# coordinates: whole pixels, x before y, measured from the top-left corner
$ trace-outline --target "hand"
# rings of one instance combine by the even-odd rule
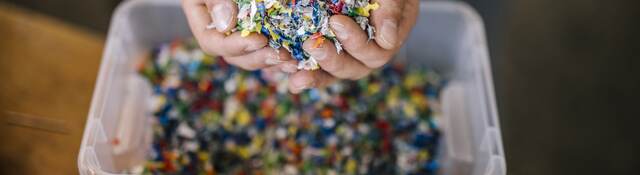
[[[292,73],[297,71],[297,65],[286,50],[282,49],[278,52],[274,48],[267,47],[268,39],[262,35],[257,33],[253,33],[243,38],[239,32],[234,32],[227,35],[236,25],[237,7],[235,3],[231,0],[182,0],[182,6],[190,26],[191,30],[203,51],[209,54],[222,56],[226,62],[247,70],[255,70],[265,68],[277,68],[284,72]]]
[[[289,83],[289,88],[292,93],[298,93],[305,89],[315,87],[323,87],[329,85],[337,79],[349,79],[354,80],[359,79],[369,74],[372,70],[380,67],[387,63],[402,45],[411,30],[415,24],[419,10],[419,0],[373,0],[379,2],[380,8],[371,12],[370,23],[376,28],[375,41],[368,42],[368,36],[352,18],[341,15],[335,15],[330,18],[330,26],[343,46],[345,52],[338,54],[333,43],[327,40],[319,47],[313,49],[314,40],[306,40],[303,47],[311,56],[317,60],[322,70],[308,71],[300,71],[291,75]]]

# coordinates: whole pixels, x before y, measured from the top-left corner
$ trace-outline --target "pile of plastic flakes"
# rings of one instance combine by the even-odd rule
[[[152,115],[153,140],[143,174],[435,174],[438,168],[437,158],[441,134],[436,121],[439,114],[438,94],[443,83],[435,73],[418,69],[407,70],[401,65],[387,66],[361,80],[340,82],[324,89],[312,89],[297,95],[289,94],[284,85],[268,83],[260,71],[249,72],[230,66],[219,57],[206,56],[192,40],[186,42],[178,41],[162,45],[152,51],[152,56],[139,66],[139,71],[153,86],[153,94],[150,99]]]
[[[269,45],[273,48],[278,49],[282,47],[291,53],[292,57],[299,61],[298,69],[314,70],[319,68],[318,63],[301,48],[304,41],[310,38],[317,39],[315,45],[316,47],[322,44],[326,38],[334,43],[339,54],[342,49],[341,44],[337,39],[329,25],[329,18],[333,15],[345,15],[353,18],[360,26],[363,30],[367,31],[370,39],[374,39],[375,28],[369,24],[370,11],[379,8],[378,3],[369,4],[369,0],[263,0],[235,0],[238,6],[237,27],[232,31],[240,31],[242,36],[246,36],[253,32],[261,33],[269,39]]]

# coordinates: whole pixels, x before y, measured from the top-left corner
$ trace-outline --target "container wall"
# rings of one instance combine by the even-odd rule
[[[411,36],[398,54],[396,61],[409,62],[413,65],[426,67],[435,70],[450,81],[442,94],[443,117],[439,120],[444,129],[445,136],[442,154],[442,174],[506,174],[500,131],[498,124],[486,44],[482,22],[475,12],[463,3],[444,1],[421,2],[421,14]],[[133,172],[132,168],[143,163],[151,137],[148,111],[145,101],[150,96],[149,87],[135,72],[135,67],[140,59],[149,49],[158,44],[180,38],[191,36],[189,29],[178,0],[132,0],[124,3],[118,8],[113,18],[93,99],[78,160],[78,164],[81,174],[103,174]]]

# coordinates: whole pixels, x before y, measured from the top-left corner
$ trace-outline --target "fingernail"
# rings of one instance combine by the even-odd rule
[[[281,71],[282,71],[286,73],[294,73],[298,71],[297,66],[298,65],[287,63],[286,63],[281,66]]]
[[[265,60],[265,64],[270,65],[276,65],[281,63],[284,62],[280,60],[279,54],[275,53],[270,53],[272,54],[269,54]]]
[[[223,32],[227,29],[229,21],[231,20],[231,8],[226,4],[222,3],[214,6],[212,10],[212,15],[213,23],[215,27],[218,31]]]
[[[348,34],[346,29],[344,25],[341,24],[336,22],[330,22],[330,25],[336,35],[343,40],[347,39],[348,38]]]
[[[397,37],[396,35],[397,31],[397,23],[392,19],[387,19],[383,21],[381,31],[381,35],[380,39],[385,46],[386,44],[385,48],[393,48],[395,45]]]
[[[321,61],[325,59],[326,57],[326,51],[321,47],[317,48],[312,48],[308,51],[312,58],[316,59],[317,61]]]

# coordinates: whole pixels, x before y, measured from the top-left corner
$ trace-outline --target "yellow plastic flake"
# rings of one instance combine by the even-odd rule
[[[255,148],[253,149],[258,149],[262,148],[262,147],[264,144],[264,140],[265,140],[263,136],[258,135],[254,137],[253,138],[253,139],[251,143],[251,147]]]
[[[244,126],[248,125],[251,121],[251,117],[249,111],[245,110],[240,110],[242,111],[239,111],[236,117],[236,121],[240,126]]]
[[[148,162],[147,161],[146,166],[150,168],[148,169],[161,169],[165,167],[165,164],[161,162]]]
[[[418,160],[426,160],[430,158],[430,155],[428,151],[427,150],[423,150],[419,152],[418,156]]]
[[[238,155],[244,159],[246,159],[250,157],[250,155],[248,147],[244,146],[240,147],[239,146],[236,150]]]
[[[216,61],[215,57],[214,57],[210,55],[205,54],[203,60],[202,59],[202,64],[208,65],[215,64],[216,62]]]
[[[223,128],[228,130],[233,129],[233,126],[230,120],[227,120],[222,122],[222,126]]]
[[[379,4],[376,2],[372,4],[368,4],[367,6],[361,8],[357,8],[356,11],[359,15],[366,17],[369,17],[370,15],[370,10],[375,10],[379,8]]]
[[[251,31],[247,29],[243,29],[241,32],[241,36],[244,37],[248,36],[251,32]]]
[[[280,3],[280,1],[278,1],[274,3],[273,8],[278,9],[280,9],[282,7]]]
[[[381,85],[378,83],[371,83],[368,88],[367,91],[368,94],[371,95],[379,92],[381,88]]]
[[[282,45],[285,49],[290,50],[290,42],[286,41],[284,41],[283,40]]]
[[[296,127],[292,125],[293,126],[288,127],[288,131],[289,135],[296,135],[297,131],[297,127]]]
[[[209,158],[209,153],[204,151],[199,151],[197,155],[198,155],[198,158],[202,161],[207,161]]]
[[[259,32],[260,30],[261,32],[262,27],[263,26],[259,23],[257,23],[255,27],[255,31]]]
[[[408,89],[413,88],[417,86],[423,82],[423,77],[420,76],[416,74],[409,74],[405,79],[403,83],[405,87],[410,88]]]
[[[159,105],[157,106],[161,106],[166,104],[167,102],[167,101],[165,96],[157,96],[157,102]]]
[[[219,112],[213,111],[209,111],[211,112],[205,112],[202,116],[202,120],[205,125],[210,125],[218,123],[220,123],[221,115]]]
[[[407,117],[412,118],[416,116],[417,114],[417,112],[415,108],[415,105],[410,103],[407,103],[407,104],[403,106],[403,110]]]
[[[270,8],[268,10],[267,8],[267,13],[270,17],[272,15],[275,10],[275,8]]]
[[[316,64],[311,66],[307,69],[304,70],[318,70],[320,68],[318,64]]]
[[[347,163],[345,168],[347,173],[350,174],[355,174],[356,172],[357,164],[355,160],[353,159],[349,159]]]
[[[423,110],[427,108],[428,106],[428,101],[424,95],[420,93],[416,92],[412,92],[410,97],[410,101],[418,106],[419,109]]]
[[[272,37],[273,40],[277,40],[281,37],[278,35],[274,32],[273,31],[273,30],[270,25],[266,24],[268,25],[265,25],[267,28],[269,32],[271,37]]]
[[[292,9],[290,8],[281,8],[280,10],[280,14],[286,14],[291,15],[292,11]],[[278,6],[279,6],[279,4],[275,4]]]
[[[261,150],[262,151],[264,143],[264,137],[257,135],[258,136],[251,138],[253,139],[250,144],[248,148],[248,151],[250,155],[260,154]]]

